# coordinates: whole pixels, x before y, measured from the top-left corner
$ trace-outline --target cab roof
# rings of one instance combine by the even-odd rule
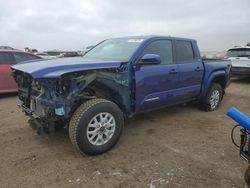
[[[128,36],[124,37],[112,38],[110,39],[142,39],[146,40],[151,39],[164,38],[169,39],[184,40],[193,41],[197,41],[194,39],[185,38],[170,36],[171,35],[166,36],[158,35],[139,35],[137,36]]]

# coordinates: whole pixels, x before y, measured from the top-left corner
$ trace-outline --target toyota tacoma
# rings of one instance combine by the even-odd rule
[[[196,40],[173,37],[155,36],[141,36],[110,39],[101,42],[89,51],[82,57],[49,59],[14,65],[12,69],[13,75],[18,85],[20,106],[28,117],[30,126],[38,131],[38,133],[52,132],[61,127],[67,127],[72,144],[81,152],[91,155],[103,153],[111,149],[118,141],[123,129],[124,120],[138,114],[191,101],[197,101],[204,110],[213,111],[218,108],[223,97],[226,88],[230,82],[230,76],[231,62],[226,60],[202,60]]]

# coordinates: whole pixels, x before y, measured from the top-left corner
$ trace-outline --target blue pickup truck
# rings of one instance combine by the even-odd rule
[[[13,75],[18,85],[19,99],[23,102],[19,105],[30,118],[29,125],[40,133],[51,132],[61,127],[68,127],[70,140],[75,147],[82,152],[92,155],[105,152],[112,148],[119,139],[124,125],[124,120],[140,113],[145,113],[157,109],[191,101],[197,101],[204,110],[209,111],[216,110],[219,106],[226,88],[230,82],[230,76],[231,62],[219,60],[202,60],[195,40],[182,38],[158,36],[141,36],[110,39],[101,42],[93,48],[82,57],[52,59],[35,61],[13,66]]]

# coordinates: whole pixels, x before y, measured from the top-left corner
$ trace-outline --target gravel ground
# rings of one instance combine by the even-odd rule
[[[204,112],[198,109],[192,104],[173,107],[134,117],[127,122],[122,136],[119,142],[110,152],[97,156],[88,156],[79,154],[72,146],[65,130],[54,134],[39,136],[27,125],[27,119],[17,106],[18,100],[16,94],[0,96],[0,168],[0,187],[105,187],[109,188],[116,187],[219,187],[242,187],[244,183],[243,176],[247,163],[240,158],[238,150],[232,145],[230,138],[230,131],[234,124],[225,114],[231,106],[236,106],[244,112],[250,114],[250,79],[234,79],[227,91],[219,110],[212,112]]]

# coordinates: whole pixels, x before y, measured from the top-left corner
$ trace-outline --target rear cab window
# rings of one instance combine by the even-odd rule
[[[180,40],[176,40],[175,42],[176,50],[176,62],[180,64],[181,63],[193,63],[194,59],[194,52],[193,48],[192,43],[191,41]]]

